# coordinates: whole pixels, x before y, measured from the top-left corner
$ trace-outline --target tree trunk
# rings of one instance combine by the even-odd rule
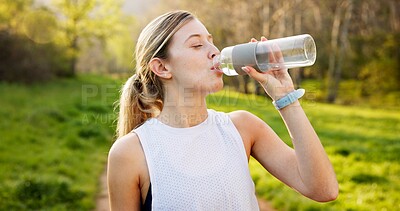
[[[295,5],[296,10],[292,10],[293,12],[293,24],[294,24],[293,28],[294,34],[299,35],[297,34],[301,34],[302,30],[302,15],[303,13],[302,0],[296,0]],[[301,85],[302,77],[301,70],[302,72],[304,68],[295,68],[290,72],[294,83],[295,88],[299,88]],[[296,12],[299,11],[301,12]]]
[[[72,40],[70,48],[72,51],[72,56],[70,62],[70,72],[66,75],[71,77],[76,76],[76,68],[78,60],[78,55],[77,55],[79,51],[78,41],[78,37],[75,36]]]
[[[353,8],[353,0],[347,0],[338,4],[338,6],[336,9],[334,22],[332,30],[332,39],[331,43],[332,51],[329,62],[328,81],[328,87],[327,102],[334,103],[337,97],[337,95],[341,78],[341,72],[345,52],[347,44],[347,37],[350,20],[352,16]],[[341,14],[344,7],[345,11],[344,19],[342,27],[340,27],[341,23]]]
[[[391,25],[392,31],[399,31],[400,29],[399,13],[400,7],[400,3],[397,1],[391,1],[389,2],[390,8],[390,17],[389,17]]]
[[[270,32],[269,31],[269,22],[267,21],[269,17],[270,7],[270,0],[266,0],[260,5],[259,12],[259,19],[260,23],[259,24],[260,28],[259,28],[261,36],[262,35],[268,37]],[[257,81],[253,80],[254,81],[255,93],[257,95],[262,95],[264,94],[264,90],[260,84]]]
[[[332,103],[335,101],[337,95],[337,91],[335,88],[335,80],[334,82],[335,70],[336,58],[338,50],[338,39],[341,21],[342,2],[338,2],[336,7],[331,34],[331,52],[329,58],[329,63],[327,79],[327,87],[328,91],[327,96],[327,102]]]

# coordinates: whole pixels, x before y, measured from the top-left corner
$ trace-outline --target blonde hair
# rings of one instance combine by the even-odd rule
[[[162,15],[150,22],[142,31],[138,39],[135,52],[136,66],[136,73],[127,80],[122,89],[119,104],[119,113],[117,127],[116,131],[118,138],[127,134],[135,128],[139,126],[149,118],[154,117],[162,110],[164,98],[164,88],[162,82],[151,70],[148,63],[154,58],[167,59],[167,48],[172,36],[187,22],[196,18],[192,14],[186,11],[173,11]]]

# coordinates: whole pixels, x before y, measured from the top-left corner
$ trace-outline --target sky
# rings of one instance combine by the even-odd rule
[[[146,13],[151,7],[151,6],[156,4],[160,1],[158,0],[124,0],[123,9],[122,7],[123,11],[127,14],[134,15],[142,15]],[[37,2],[39,4],[49,5],[52,0],[35,0],[35,2]]]
[[[128,14],[142,15],[148,11],[151,7],[153,5],[157,3],[158,3],[159,0],[125,0],[125,2],[123,6],[123,11]]]

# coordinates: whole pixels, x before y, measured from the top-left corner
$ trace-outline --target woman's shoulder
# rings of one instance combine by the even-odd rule
[[[245,110],[238,110],[227,113],[221,111],[217,111],[212,109],[208,109],[208,113],[214,118],[219,118],[225,120],[227,118],[231,119],[234,123],[242,121],[250,120],[250,121],[255,118],[259,118],[253,114]]]
[[[259,118],[250,112],[243,110],[239,110],[235,111],[228,113],[229,116],[234,123],[245,123],[249,121],[254,121],[259,119]]]
[[[265,127],[267,124],[261,119],[255,115],[248,111],[242,110],[238,110],[228,113],[228,114],[230,118],[234,124],[241,134],[246,133],[251,133],[251,134],[255,131],[259,130],[261,128]]]
[[[119,164],[126,163],[129,165],[134,164],[131,162],[134,162],[138,157],[143,156],[143,151],[138,137],[137,134],[132,132],[124,136],[117,139],[113,144],[109,152],[109,162],[113,163],[114,162],[121,163]]]

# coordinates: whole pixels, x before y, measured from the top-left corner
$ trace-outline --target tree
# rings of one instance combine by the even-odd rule
[[[70,76],[74,76],[76,73],[77,62],[81,52],[82,52],[82,45],[86,43],[90,43],[94,38],[104,45],[105,39],[110,37],[122,28],[120,20],[121,16],[121,6],[122,2],[119,0],[53,0],[53,11],[60,16],[59,20],[62,33],[60,41],[62,43],[69,49],[70,61],[70,71],[66,72],[65,75]]]
[[[24,22],[22,21],[26,13],[30,8],[32,4],[32,0],[4,0],[0,1],[0,31],[7,31],[8,33],[15,34],[21,31],[21,24]]]
[[[329,66],[327,80],[328,84],[328,88],[327,101],[333,103],[337,96],[337,91],[339,87],[339,83],[341,78],[343,58],[346,50],[348,41],[347,42],[348,36],[349,24],[352,16],[353,10],[353,0],[344,0],[337,3],[333,24],[331,36],[331,53],[329,59]]]
[[[65,68],[65,64],[66,54],[64,49],[54,44],[49,42],[46,36],[50,34],[50,29],[54,29],[55,21],[54,16],[44,8],[37,8],[32,12],[32,0],[5,0],[0,2],[0,47],[1,51],[0,56],[0,80],[5,81],[31,83],[48,80],[54,77],[57,72],[62,72]]]

